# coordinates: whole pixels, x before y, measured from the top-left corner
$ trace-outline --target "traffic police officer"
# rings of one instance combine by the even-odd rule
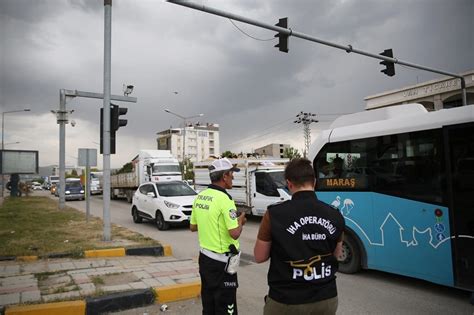
[[[345,226],[344,219],[339,211],[320,201],[316,197],[314,190],[315,180],[314,171],[309,160],[305,159],[293,159],[287,166],[285,170],[285,178],[289,189],[292,194],[292,199],[269,207],[262,220],[254,250],[255,260],[259,263],[271,259],[268,274],[269,291],[264,308],[264,314],[335,314],[337,307],[337,292],[335,276],[338,266],[337,258],[342,252],[342,239]]]
[[[194,201],[190,223],[191,232],[197,231],[200,245],[199,268],[201,279],[201,295],[203,310],[203,314],[237,314],[236,292],[238,284],[236,271],[229,268],[229,259],[239,251],[239,243],[238,239],[242,231],[242,228],[246,221],[244,212],[239,216],[234,202],[225,189],[232,189],[233,172],[241,171],[232,165],[227,158],[216,160],[209,166],[211,185],[205,190],[199,193]]]

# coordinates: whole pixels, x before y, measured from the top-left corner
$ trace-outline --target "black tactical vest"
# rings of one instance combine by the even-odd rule
[[[270,255],[271,259],[268,280],[270,289],[269,296],[280,303],[289,304],[303,304],[327,299],[337,296],[335,276],[338,266],[337,260],[333,255],[338,240],[344,229],[344,219],[338,210],[333,208],[317,199],[314,191],[302,191],[294,194],[291,200],[268,207],[270,217],[272,242]]]

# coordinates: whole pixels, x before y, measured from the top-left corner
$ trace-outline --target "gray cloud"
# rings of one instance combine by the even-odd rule
[[[128,107],[128,126],[119,130],[118,154],[112,158],[112,165],[117,167],[129,160],[140,148],[154,148],[156,132],[174,126],[179,126],[181,121],[163,111],[166,107],[184,115],[205,114],[204,120],[221,124],[221,150],[249,150],[267,142],[286,141],[299,148],[303,147],[302,130],[290,122],[278,123],[289,119],[302,110],[318,113],[326,120],[335,118],[332,114],[363,110],[365,96],[439,77],[427,72],[396,67],[397,76],[390,78],[380,73],[379,61],[295,38],[290,38],[290,54],[283,54],[273,47],[277,41],[261,41],[250,38],[237,29],[226,19],[161,1],[122,1],[113,1],[112,49],[112,93],[121,95],[123,83],[135,85],[134,96],[138,97],[138,104],[121,104]],[[69,0],[1,0],[0,5],[1,62],[0,81],[0,98],[2,109],[9,110],[30,106],[34,112],[8,116],[5,135],[9,140],[21,135],[21,143],[16,149],[40,149],[40,165],[57,163],[57,126],[53,115],[48,111],[58,108],[60,88],[102,92],[103,79],[103,1]],[[376,53],[392,47],[396,56],[403,60],[453,72],[463,72],[474,68],[472,59],[474,2],[467,0],[378,1],[374,0],[280,1],[227,1],[207,0],[195,2],[272,24],[287,15],[291,29],[322,39]],[[71,116],[78,122],[75,128],[67,127],[68,156],[76,155],[78,147],[93,147],[98,140],[100,100],[75,99],[68,102],[68,108],[76,110]],[[244,32],[261,39],[273,38],[274,32],[235,22]],[[277,123],[273,130],[261,131]],[[313,127],[324,126],[323,121]]]

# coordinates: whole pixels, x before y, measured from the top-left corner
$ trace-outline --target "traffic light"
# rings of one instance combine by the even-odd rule
[[[393,76],[395,75],[395,71],[394,62],[386,61],[384,60],[379,63],[380,64],[386,66],[386,69],[381,70],[381,72],[382,72],[389,76]],[[387,49],[383,51],[385,52],[380,53],[380,55],[388,57],[393,58],[393,53],[392,49]]]
[[[120,119],[120,116],[126,114],[128,110],[127,108],[122,108],[115,104],[111,104],[110,107],[110,154],[116,154],[116,137],[115,135],[117,130],[121,127],[126,126],[128,121],[125,119]],[[100,153],[103,154],[103,107],[100,110]]]
[[[280,33],[280,32],[273,37],[279,37],[279,43],[273,47],[279,47],[279,51],[288,53],[289,51],[289,47],[288,49],[289,43],[289,36],[288,34]],[[284,28],[288,28],[288,18],[281,18],[277,24],[275,26],[281,27]]]
[[[111,104],[111,131],[116,131],[121,127],[126,126],[128,121],[125,119],[120,119],[120,116],[126,114],[128,110],[127,108],[122,108],[117,105]]]

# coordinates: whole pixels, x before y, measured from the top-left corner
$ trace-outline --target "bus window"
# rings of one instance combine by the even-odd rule
[[[318,175],[317,190],[368,190],[412,199],[439,203],[443,201],[443,194],[446,183],[443,177],[443,154],[440,148],[441,130],[407,133],[396,135],[384,136],[326,144],[315,159],[316,171]]]

